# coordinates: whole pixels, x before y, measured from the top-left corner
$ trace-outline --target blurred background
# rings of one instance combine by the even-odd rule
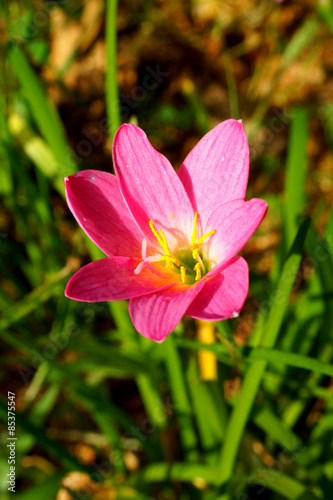
[[[0,270],[1,416],[0,498],[10,499],[8,479],[8,390],[16,395],[16,498],[21,500],[120,499],[294,500],[329,499],[333,497],[333,372],[331,364],[333,353],[333,213],[333,4],[331,0],[278,1],[268,0],[152,0],[109,2],[103,0],[19,1],[2,3],[0,46]],[[72,217],[64,198],[63,177],[86,168],[112,171],[112,136],[120,123],[132,122],[144,129],[155,148],[167,156],[176,169],[198,140],[215,125],[228,118],[242,119],[250,142],[251,160],[248,196],[266,199],[270,208],[261,226],[242,252],[250,266],[250,292],[240,317],[217,325],[210,363],[218,363],[214,380],[205,380],[198,331],[202,326],[187,316],[164,344],[155,344],[135,332],[127,315],[127,303],[81,304],[64,298],[65,283],[77,268],[103,255],[85,236]],[[302,243],[297,245],[298,260],[291,262],[287,254],[300,227]],[[310,229],[302,231],[300,215],[312,218]],[[277,289],[286,299],[282,305],[273,300]],[[261,342],[275,327],[274,342]]]

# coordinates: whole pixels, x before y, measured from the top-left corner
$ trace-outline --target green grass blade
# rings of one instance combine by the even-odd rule
[[[293,353],[277,350],[271,349],[260,348],[256,349],[253,349],[250,354],[248,359],[253,360],[263,360],[271,362],[280,363],[299,368],[323,374],[324,375],[333,376],[333,365],[328,363],[323,362],[314,358],[309,357]]]
[[[70,273],[74,271],[73,265],[70,263],[60,271],[51,277],[44,283],[25,296],[21,301],[15,304],[8,309],[0,320],[0,336],[9,326],[18,321],[34,310],[38,306],[47,300],[53,295],[58,293],[59,286]]]
[[[106,58],[106,93],[107,115],[110,128],[111,142],[116,132],[120,126],[119,101],[117,78],[117,0],[107,0],[106,23],[106,49],[107,53]]]
[[[164,482],[172,480],[176,481],[192,483],[195,478],[202,478],[210,484],[216,484],[218,480],[217,472],[215,467],[209,467],[194,463],[175,463],[170,464],[166,463],[156,463],[148,466],[132,476],[128,483],[134,486],[139,483]]]
[[[193,424],[193,413],[188,395],[179,354],[173,338],[170,334],[160,347],[163,351],[165,356],[165,360],[173,403],[175,407],[175,413],[178,418],[181,443],[185,454],[188,460],[193,461],[198,459],[198,445],[197,438]]]
[[[216,464],[217,453],[223,440],[226,420],[227,420],[227,410],[220,389],[215,381],[200,381],[200,376],[198,372],[197,358],[193,356],[189,363],[187,374],[188,384],[200,440],[207,464],[212,465]]]
[[[280,472],[273,469],[261,469],[261,476],[254,480],[259,484],[266,488],[267,487],[280,495],[284,498],[291,500],[318,500],[322,497],[318,491],[319,497],[311,491],[303,484],[298,481],[294,478],[292,478]]]
[[[73,156],[66,141],[64,129],[58,114],[56,110],[47,97],[45,91],[23,52],[17,45],[11,45],[9,52],[9,57],[12,67],[18,78],[24,95],[29,105],[34,118],[43,136],[50,147],[56,159],[58,169],[63,176],[69,175],[76,171]]]
[[[264,360],[270,362],[278,363],[319,373],[324,375],[333,376],[333,365],[308,356],[301,355],[297,353],[292,353],[276,349],[264,348],[254,348],[252,349],[245,349],[243,353],[248,355],[244,357],[244,361]],[[211,345],[205,344],[195,341],[178,340],[176,344],[195,350],[206,350],[215,353],[218,360],[225,364],[226,361],[226,350],[225,346],[219,344]],[[232,365],[235,363],[227,363]]]
[[[297,218],[302,212],[304,201],[304,188],[307,166],[307,155],[308,127],[307,113],[303,108],[298,108],[294,110],[289,138],[288,152],[286,169],[285,190],[284,215],[284,225],[286,233],[285,241],[287,250],[290,247],[298,229]]]
[[[37,136],[20,115],[16,113],[12,113],[9,117],[8,124],[9,129],[12,135],[22,147],[26,154],[36,166],[42,174],[53,182],[54,186],[64,199],[65,195],[64,182],[57,166],[56,158],[48,145],[41,137]]]
[[[280,420],[272,411],[267,408],[256,408],[251,416],[255,424],[269,436],[270,436],[273,441],[278,444],[284,449],[292,453],[302,445],[301,439]]]
[[[267,361],[261,360],[257,360],[250,366],[245,375],[242,387],[241,393],[230,418],[226,432],[226,439],[221,454],[219,463],[220,479],[223,490],[221,499],[225,500],[230,498],[228,491],[232,477],[235,463],[240,442],[264,373],[267,365]],[[301,256],[310,221],[307,220],[301,225],[283,268],[272,303],[270,312],[265,325],[263,337],[261,341],[261,346],[266,348],[273,347],[282,323],[283,317],[288,305],[288,301],[299,265],[301,260]]]
[[[289,64],[297,58],[300,54],[312,41],[315,37],[318,30],[320,26],[320,23],[318,19],[314,17],[308,17],[304,22],[292,38],[283,54],[283,61],[285,65]]]

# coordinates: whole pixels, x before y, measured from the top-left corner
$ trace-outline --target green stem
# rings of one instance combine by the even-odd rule
[[[110,135],[112,142],[116,132],[120,126],[119,103],[119,96],[117,80],[117,0],[107,0],[106,23],[106,52],[107,50],[106,61],[107,65],[106,70],[106,101],[108,122],[110,126]]]
[[[223,446],[218,466],[220,482],[222,487],[221,496],[218,497],[219,500],[230,500],[231,481],[239,447],[246,425],[268,363],[266,360],[258,359],[247,370],[244,378],[241,393],[237,401],[228,423],[226,434],[226,439]],[[309,226],[309,220],[305,220],[303,224],[301,225],[283,268],[272,302],[271,309],[264,328],[264,334],[259,347],[266,348],[273,348],[282,323],[284,315],[288,305],[288,299],[291,292],[300,262],[305,239]]]
[[[190,401],[188,395],[185,380],[183,374],[183,368],[181,364],[181,360],[176,346],[173,337],[170,335],[161,346],[164,352],[166,367],[170,384],[171,395],[175,409],[175,413],[178,419],[179,425],[179,431],[181,444],[187,461],[192,462],[199,460],[198,445],[197,438],[194,427],[193,414]]]

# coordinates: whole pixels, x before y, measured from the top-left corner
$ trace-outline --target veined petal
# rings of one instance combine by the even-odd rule
[[[205,248],[209,262],[213,267],[207,275],[208,277],[216,274],[225,267],[227,262],[232,258],[240,251],[256,230],[267,212],[267,203],[263,200],[254,198],[248,201],[235,200],[221,206],[215,210],[207,222],[206,229],[215,229],[216,233],[211,236],[207,241]]]
[[[164,290],[142,297],[131,299],[129,305],[129,313],[134,326],[139,333],[148,338],[157,342],[162,342],[166,337],[174,329],[185,313],[190,304],[198,294],[204,285],[204,280],[201,281],[191,286],[187,286],[181,283],[175,285]]]
[[[244,199],[247,185],[249,165],[249,148],[247,138],[243,126],[239,121],[231,119],[219,124],[201,139],[188,155],[178,171],[178,175],[185,187],[194,208],[200,214],[203,226],[215,209],[219,206],[235,199]]]
[[[220,273],[208,280],[203,288],[188,308],[186,312],[189,316],[199,319],[213,321],[219,321],[237,316],[244,304],[248,292],[249,280],[248,266],[246,262],[242,257],[238,257],[227,267]]]
[[[117,255],[132,257],[139,257],[141,253],[141,243],[143,236],[127,207],[120,192],[116,176],[109,173],[92,170],[84,170],[65,178],[65,186],[67,202],[72,213],[81,227],[95,244],[108,256]]]
[[[144,268],[138,276],[133,272],[140,262],[140,259],[134,259],[123,257],[110,257],[95,261],[81,268],[71,278],[66,286],[65,294],[68,298],[85,302],[95,302],[127,299],[144,295],[172,286],[178,278],[177,275],[169,273],[164,276],[153,273],[148,268]]]
[[[193,224],[194,212],[184,187],[173,168],[167,159],[153,148],[144,132],[134,125],[122,125],[115,136],[113,146],[113,156],[117,178],[121,192],[134,218],[147,238],[155,244],[156,240],[149,227],[149,221],[152,220],[157,231],[162,230],[167,238],[170,249],[176,245],[178,239],[190,238]]]

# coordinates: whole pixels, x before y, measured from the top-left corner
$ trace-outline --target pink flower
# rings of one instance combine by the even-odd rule
[[[185,313],[195,318],[215,321],[237,316],[243,306],[248,290],[248,267],[245,259],[236,256],[255,231],[266,213],[267,204],[261,199],[244,200],[247,185],[249,162],[249,149],[243,126],[237,120],[229,120],[220,124],[203,137],[188,155],[177,174],[166,158],[154,149],[141,129],[133,125],[122,125],[114,138],[113,155],[116,175],[92,170],[81,171],[65,179],[66,194],[69,207],[81,227],[107,257],[84,266],[68,282],[65,293],[71,299],[87,302],[107,301],[129,299],[129,313],[137,332],[160,343],[175,327]]]

